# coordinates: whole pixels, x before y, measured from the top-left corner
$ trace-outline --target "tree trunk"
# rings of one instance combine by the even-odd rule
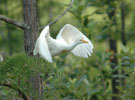
[[[114,36],[116,36],[112,34],[116,34],[116,30],[115,32],[112,32],[109,37],[109,45],[112,52],[113,50],[114,55],[113,53],[113,57],[110,61],[111,68],[114,69],[117,67],[118,63],[116,55],[117,53],[117,41],[116,41]],[[109,13],[108,11],[108,16],[111,22],[112,22],[112,26],[116,27],[116,19],[115,14],[116,8],[111,2],[108,4],[112,6],[111,10],[112,9]],[[118,80],[120,79],[116,77],[114,78],[112,78],[112,90],[113,94],[118,94],[119,92],[117,88],[117,86],[119,86]],[[119,98],[115,96],[112,96],[112,100],[119,100]],[[116,71],[111,74],[116,75],[119,73],[116,69]]]
[[[8,40],[8,45],[9,51],[9,55],[12,55],[13,52],[12,47],[12,39],[10,38],[12,38],[10,33],[10,29],[11,29],[9,25],[6,23],[7,30]],[[5,0],[5,13],[8,17],[8,10],[7,1]]]
[[[37,7],[37,0],[23,0],[24,17],[24,21],[29,27],[29,29],[24,29],[24,36],[25,50],[28,55],[31,56],[33,55],[33,51],[37,36],[38,32],[38,22]],[[32,96],[32,100],[41,100],[42,97],[41,82],[40,74],[38,72],[37,75],[32,79],[33,87],[34,92]]]
[[[125,8],[124,10],[125,6],[124,2],[122,2],[121,5],[121,36],[122,44],[125,45],[126,45],[125,31]]]
[[[38,28],[37,13],[37,0],[23,0],[24,15],[24,21],[30,28],[28,29],[24,29],[24,39],[25,47],[24,47],[26,52],[28,55],[32,55],[33,51],[37,36],[38,32]]]
[[[127,43],[126,42],[125,29],[125,4],[123,0],[121,3],[121,38],[122,44],[126,46]],[[121,82],[122,80],[121,85],[124,85],[125,84],[124,80],[126,79],[124,77],[123,79],[122,77]],[[124,70],[122,68],[121,73],[123,76],[124,74]],[[124,62],[123,58],[122,60],[122,64]],[[124,65],[123,66],[124,68]]]
[[[115,44],[117,44],[115,39],[111,38],[110,37],[109,44],[111,51],[115,52],[114,53],[113,58],[111,60],[110,65],[111,63],[111,68],[114,69],[115,69],[115,68],[118,64],[117,57],[116,59],[117,49],[117,45]],[[119,83],[118,82],[119,78],[115,77],[116,78],[112,78],[112,90],[113,94],[118,94],[119,92],[117,88],[118,85],[119,87]],[[112,75],[117,75],[118,73],[117,69],[116,71],[113,72]],[[112,99],[113,100],[119,100],[117,97],[113,96]]]

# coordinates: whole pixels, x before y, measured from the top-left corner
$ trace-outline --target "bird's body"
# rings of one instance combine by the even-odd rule
[[[65,51],[68,46],[67,44],[63,44],[61,41],[53,39],[52,37],[46,37],[47,43],[48,43],[48,47],[52,56],[54,56],[58,55],[58,54],[63,52],[64,50],[65,48]],[[67,51],[68,51],[68,50],[67,49]]]
[[[37,39],[34,51],[34,55],[36,55],[38,53],[45,59],[49,61],[50,62],[52,62],[52,56],[55,56],[63,52],[66,52],[71,51],[74,55],[86,58],[91,55],[91,54],[93,51],[93,46],[90,40],[78,30],[73,26],[68,24],[64,26],[60,31],[56,38],[57,39],[53,39],[50,35],[49,28],[49,26],[46,26],[41,33],[38,39]]]

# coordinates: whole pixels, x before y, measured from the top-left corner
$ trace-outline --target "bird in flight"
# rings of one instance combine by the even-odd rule
[[[90,57],[93,52],[93,45],[91,41],[81,32],[75,27],[73,25],[67,24],[60,30],[60,31],[57,36],[56,39],[53,39],[50,34],[49,26],[47,26],[43,29],[36,42],[35,47],[33,52],[35,56],[36,55],[38,54],[49,62],[52,63],[53,61],[52,57],[57,55],[63,52],[67,52],[71,51],[75,56],[83,57],[84,58],[88,58],[89,55]]]

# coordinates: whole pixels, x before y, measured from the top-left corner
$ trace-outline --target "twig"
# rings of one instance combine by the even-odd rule
[[[72,0],[67,9],[59,16],[58,17],[58,18],[48,24],[43,26],[39,28],[39,30],[43,29],[45,26],[49,26],[54,24],[58,22],[70,9],[72,6],[74,2],[74,0]]]
[[[21,22],[7,17],[2,15],[0,15],[0,20],[5,22],[16,26],[22,29],[30,28],[23,22]]]
[[[12,89],[15,90],[22,96],[23,100],[30,100],[30,99],[26,94],[26,93],[21,90],[21,89],[10,84],[7,84],[3,83],[5,84],[0,83],[0,86],[4,86]]]

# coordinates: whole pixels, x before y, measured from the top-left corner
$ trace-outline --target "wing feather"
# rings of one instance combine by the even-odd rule
[[[88,41],[87,45],[86,43],[84,44],[80,44],[75,47],[71,52],[76,56],[87,58],[88,58],[89,55],[90,57],[92,52],[93,54],[93,47],[94,49],[92,42],[82,33],[76,28],[73,26],[69,24],[66,24],[60,31],[56,38],[57,39],[61,39],[68,44],[72,43],[73,42],[79,37],[83,37],[84,39],[84,40]]]
[[[51,36],[49,34],[49,26],[46,26],[41,33],[36,42],[36,44],[34,50],[34,55],[37,55],[39,53],[41,57],[42,57],[48,61],[52,63],[52,56],[49,50],[48,45],[48,44],[45,37],[47,36]]]

